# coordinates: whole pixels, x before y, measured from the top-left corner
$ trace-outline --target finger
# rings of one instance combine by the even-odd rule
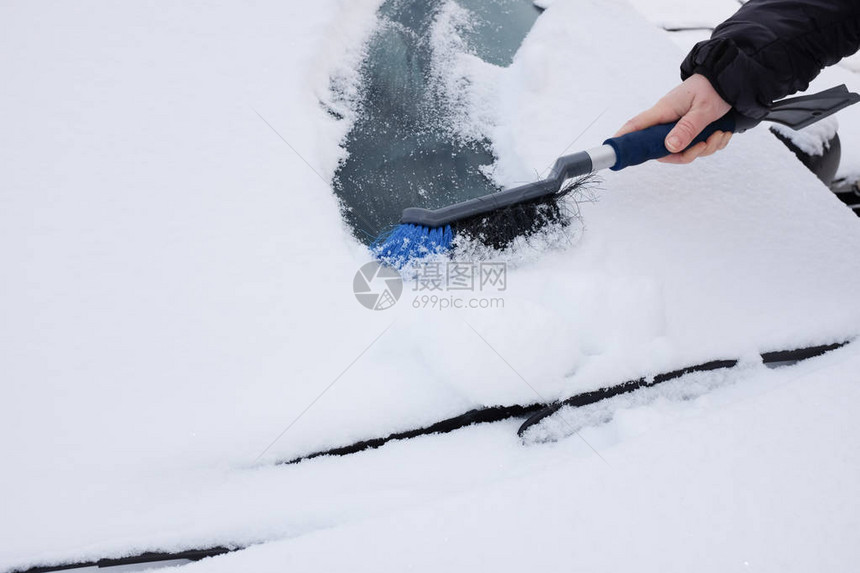
[[[661,162],[673,164],[688,164],[698,157],[705,147],[705,142],[701,142],[683,152],[684,153],[673,154],[660,159]]]
[[[733,134],[731,132],[728,132],[724,133],[719,146],[719,150],[721,150],[725,148],[728,144],[731,139]]]
[[[678,120],[676,125],[667,136],[665,142],[666,148],[673,153],[678,153],[686,149],[691,143],[702,131],[702,130],[719,117],[711,117],[714,113],[710,110],[693,108],[689,112]]]
[[[707,148],[707,142],[699,142],[689,149],[686,150],[680,154],[681,161],[684,163],[690,163],[701,156]]]
[[[673,154],[657,160],[664,163],[677,164],[688,164],[695,160],[705,149],[707,145],[706,142],[701,142],[681,153]]]
[[[706,146],[704,150],[699,156],[700,157],[710,156],[715,153],[719,150],[719,146],[723,138],[724,132],[716,132],[708,138],[706,142]]]
[[[617,137],[635,131],[639,131],[658,124],[673,122],[681,116],[670,106],[660,101],[656,105],[627,121],[613,137]]]
[[[731,132],[716,132],[707,140],[707,148],[698,156],[701,157],[709,156],[725,148],[731,138],[732,134]]]

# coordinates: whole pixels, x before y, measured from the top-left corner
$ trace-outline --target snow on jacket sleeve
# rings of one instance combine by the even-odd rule
[[[806,89],[809,83],[823,68],[860,49],[860,0],[751,0],[734,15],[715,29],[710,39],[697,44],[681,65],[682,79],[698,73],[708,78],[718,93],[739,112],[754,119],[761,119],[775,100]]]

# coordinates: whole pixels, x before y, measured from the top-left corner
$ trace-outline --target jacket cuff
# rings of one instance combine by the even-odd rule
[[[681,64],[681,76],[683,81],[694,74],[700,74],[707,78],[717,93],[739,113],[755,120],[761,120],[766,116],[773,101],[757,89],[763,80],[771,75],[769,71],[743,53],[730,39],[713,39],[698,43]]]

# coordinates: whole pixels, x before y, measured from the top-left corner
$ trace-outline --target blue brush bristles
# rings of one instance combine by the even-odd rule
[[[454,237],[453,231],[450,225],[434,228],[411,224],[400,224],[392,229],[389,233],[381,236],[370,246],[378,259],[399,268],[411,262],[426,256],[446,252],[451,249]]]

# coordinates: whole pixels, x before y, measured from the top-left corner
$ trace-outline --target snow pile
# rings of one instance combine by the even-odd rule
[[[678,379],[664,382],[655,387],[648,387],[579,407],[565,406],[552,415],[524,431],[522,436],[525,443],[541,443],[554,442],[575,435],[584,430],[594,429],[627,416],[647,416],[662,420],[675,416],[688,416],[698,411],[700,401],[712,401],[715,391],[726,386],[745,383],[752,373],[758,373],[747,364],[747,368],[739,367],[715,371],[690,373]]]
[[[444,126],[466,142],[486,139],[487,126],[497,122],[492,113],[492,105],[487,105],[493,94],[477,91],[493,84],[492,76],[498,72],[498,68],[469,53],[469,49],[462,36],[462,32],[470,28],[470,13],[452,0],[444,4],[436,18],[431,36],[433,47],[432,74],[434,87],[439,90],[439,99],[445,105],[439,120]],[[475,81],[476,76],[484,76],[484,81]]]
[[[810,156],[821,156],[829,148],[830,142],[836,135],[838,130],[839,125],[836,117],[828,117],[812,125],[800,130],[795,130],[779,124],[775,124],[771,125],[771,129],[789,140],[801,151]]]
[[[338,121],[326,112],[330,76],[348,77],[344,62],[357,62],[378,1],[328,0],[313,5],[263,1],[251,7],[93,3],[91,13],[60,4],[47,11],[28,3],[5,3],[0,13],[10,33],[0,35],[4,58],[0,121],[18,136],[2,141],[0,252],[4,262],[0,367],[8,383],[0,411],[5,461],[0,566],[302,536],[298,541],[196,566],[231,567],[236,559],[260,559],[247,567],[283,566],[279,550],[303,559],[350,559],[373,529],[422,532],[390,547],[398,564],[456,558],[475,529],[487,526],[494,544],[525,530],[506,516],[516,509],[533,523],[553,499],[553,514],[522,543],[537,548],[541,538],[557,541],[547,559],[559,558],[574,538],[596,543],[622,522],[631,560],[649,555],[685,530],[681,515],[731,532],[736,551],[773,559],[777,537],[797,541],[802,532],[785,529],[785,511],[802,512],[827,535],[849,526],[857,508],[826,495],[797,498],[786,511],[767,484],[780,478],[789,494],[817,481],[825,492],[851,491],[846,469],[856,465],[855,355],[795,385],[785,373],[787,391],[654,437],[650,445],[622,444],[607,456],[621,477],[608,481],[600,460],[568,441],[553,450],[523,450],[508,426],[396,445],[353,461],[323,460],[288,468],[270,466],[273,461],[435,422],[483,405],[538,402],[707,360],[845,339],[860,332],[860,261],[845,246],[860,242],[858,221],[765,130],[738,136],[724,153],[684,169],[657,164],[606,175],[599,202],[581,206],[586,228],[580,241],[510,265],[504,286],[465,295],[504,299],[504,308],[449,311],[414,307],[429,292],[410,282],[393,310],[368,312],[352,296],[353,275],[370,255],[347,235],[328,186],[350,118]],[[656,29],[619,1],[556,0],[539,20],[510,69],[491,75],[498,105],[489,131],[500,160],[495,177],[507,184],[531,180],[563,152],[594,146],[676,83],[677,52]],[[760,554],[745,544],[743,524],[756,524],[756,515],[711,500],[733,468],[747,473],[745,500],[769,517]],[[811,464],[799,473],[783,446],[794,439]],[[703,553],[704,536],[682,544],[685,564]],[[746,443],[733,433],[757,428],[759,405],[774,412]],[[331,542],[344,550],[319,556],[318,545]],[[376,516],[367,529],[337,526]],[[453,519],[460,501],[471,509],[462,521]],[[817,446],[838,439],[832,458]],[[852,556],[837,540],[830,555]],[[652,527],[651,515],[665,519],[662,531]]]
[[[696,2],[690,2],[682,0],[629,0],[629,4],[651,21],[664,28],[713,28],[736,12],[739,7],[737,0],[700,0]]]
[[[312,9],[298,3],[263,2],[253,6],[89,3],[88,7],[11,2],[0,7],[0,49],[15,56],[3,59],[0,121],[15,137],[0,140],[0,240],[4,296],[0,306],[0,366],[5,383],[0,409],[5,470],[0,480],[4,498],[0,530],[0,569],[19,561],[95,556],[107,548],[114,552],[161,537],[158,544],[199,543],[199,532],[166,527],[162,517],[142,515],[185,491],[217,482],[231,464],[253,460],[284,421],[284,404],[310,403],[314,382],[333,378],[324,359],[330,343],[353,355],[365,344],[358,332],[376,326],[350,292],[352,276],[367,254],[347,237],[327,182],[339,158],[344,127],[326,114],[316,94],[328,93],[330,72],[341,70],[369,31],[377,1],[317,2]],[[333,338],[331,318],[318,320],[319,309],[347,320]],[[255,112],[277,129],[286,144]]]
[[[331,492],[363,482],[382,499],[385,492],[400,499],[400,510],[188,566],[187,572],[282,571],[285,562],[296,571],[371,569],[376,571],[561,570],[600,572],[729,571],[795,572],[844,570],[860,558],[856,537],[860,531],[857,469],[860,465],[860,427],[856,413],[860,400],[860,354],[856,345],[796,367],[748,372],[741,381],[683,407],[633,408],[617,412],[614,421],[562,442],[524,448],[514,436],[516,423],[476,427],[455,434],[422,438],[363,455],[311,463],[302,471],[326,476],[337,469],[344,478],[338,483],[325,483]],[[299,471],[287,471],[282,479],[295,480]]]

